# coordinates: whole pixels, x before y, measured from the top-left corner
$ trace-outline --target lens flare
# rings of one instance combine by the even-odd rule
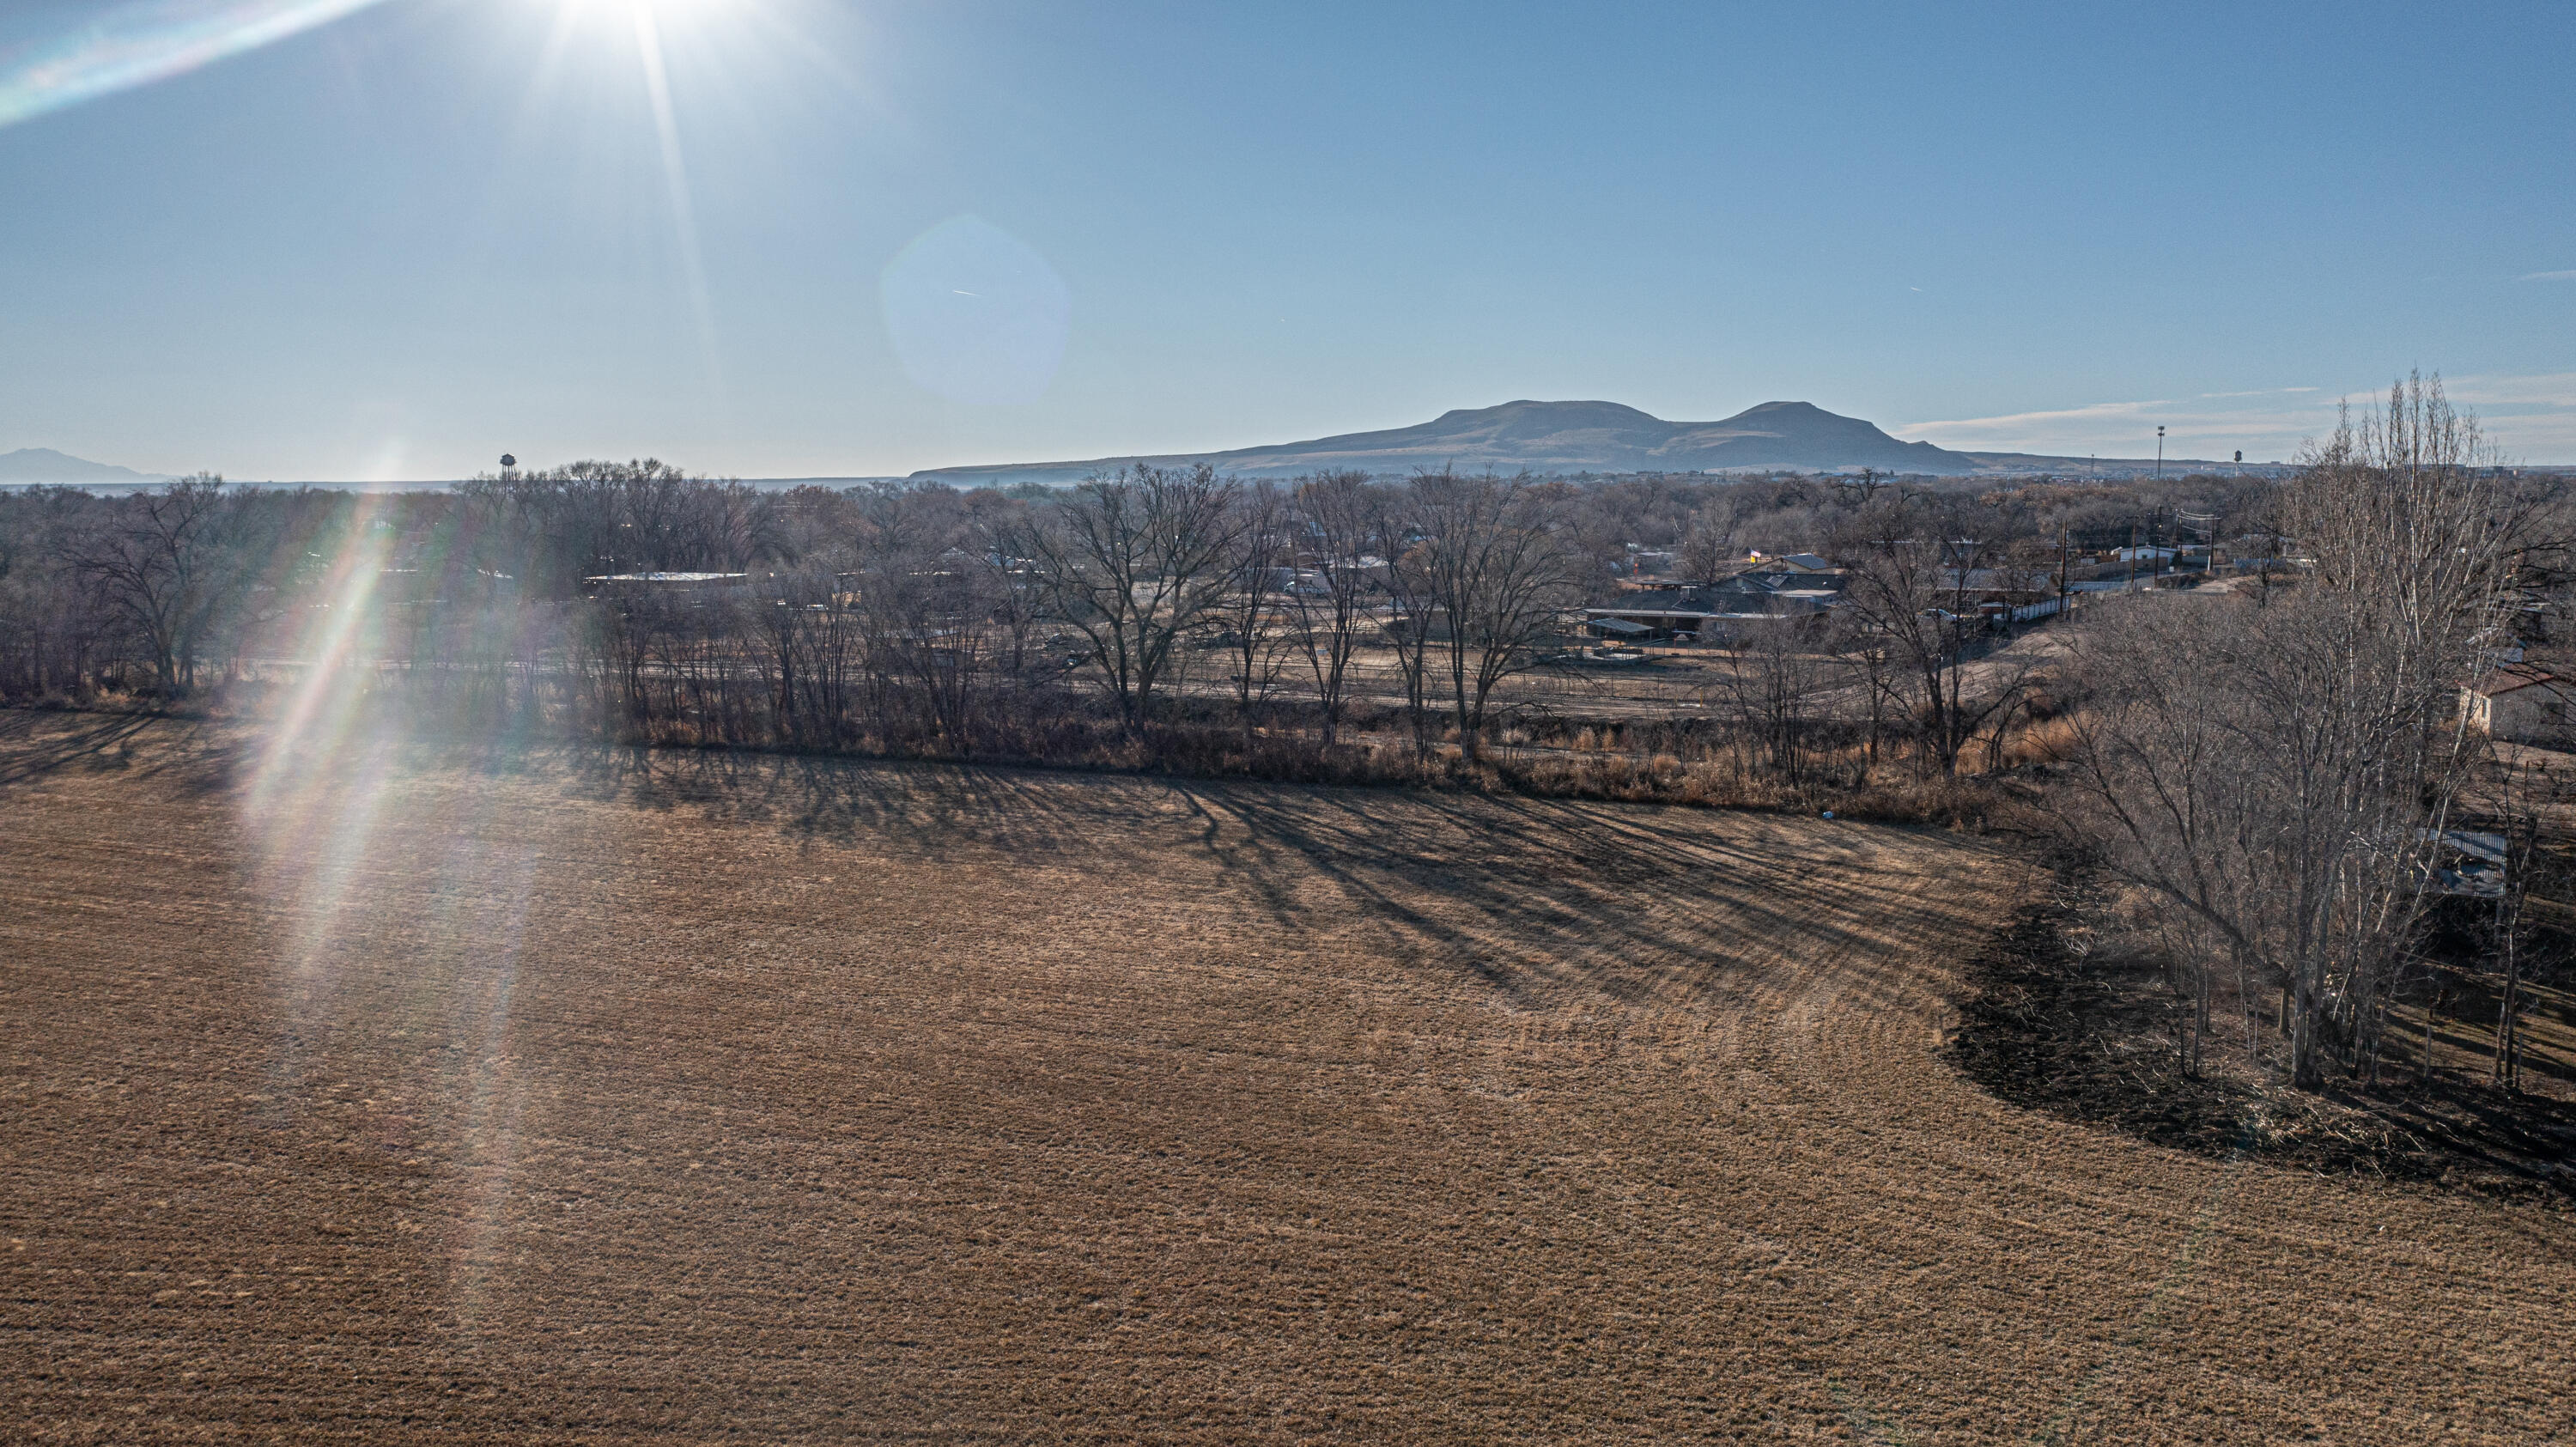
[[[938,225],[911,242],[882,273],[880,289],[889,338],[908,376],[923,388],[953,401],[980,406],[1033,403],[1048,390],[1060,366],[1070,335],[1071,295],[1055,269],[1031,246],[976,216],[961,216]]]
[[[272,43],[379,4],[383,0],[158,0],[120,7],[55,40],[36,42],[0,54],[0,128],[108,95],[157,82]]]
[[[536,841],[499,831],[470,811],[447,814],[438,783],[422,779],[425,738],[410,715],[377,696],[413,658],[418,622],[401,580],[445,576],[447,539],[407,553],[397,546],[399,507],[389,495],[363,494],[323,551],[301,554],[316,571],[297,583],[268,643],[287,685],[250,761],[240,808],[260,898],[274,903],[281,967],[274,982],[282,1028],[267,1045],[272,1100],[301,1100],[326,1056],[317,1045],[362,1007],[375,1026],[423,1041],[422,1066],[399,1083],[405,1114],[440,1121],[462,1148],[453,1165],[464,1185],[449,1286],[455,1320],[470,1342],[493,1321],[492,1279],[511,1220],[524,1096],[516,1061],[517,988],[540,858]],[[382,997],[381,971],[352,965],[399,922],[422,949],[454,959],[455,990]],[[403,819],[416,828],[424,811],[444,824],[443,842],[390,856],[386,824]],[[306,563],[282,558],[264,573],[289,578]],[[509,739],[487,734],[479,742],[508,747]]]

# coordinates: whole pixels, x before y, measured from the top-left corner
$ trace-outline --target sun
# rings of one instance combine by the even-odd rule
[[[762,0],[529,0],[531,8],[552,10],[556,16],[558,45],[584,35],[594,42],[614,42],[621,36],[644,53],[645,65],[658,71],[663,61],[658,53],[666,42],[684,45],[694,51],[702,43],[746,29]]]
[[[638,23],[657,24],[708,19],[739,6],[741,0],[557,0],[569,12],[632,20]]]

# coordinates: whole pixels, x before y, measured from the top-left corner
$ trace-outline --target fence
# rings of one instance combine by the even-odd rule
[[[2017,623],[2026,622],[2071,610],[2077,595],[2070,593],[2033,603],[2014,607],[2009,612],[2010,621]]]

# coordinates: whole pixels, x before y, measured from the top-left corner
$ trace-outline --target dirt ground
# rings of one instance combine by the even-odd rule
[[[1584,663],[1541,669],[1507,678],[1498,688],[1493,703],[1496,716],[1625,721],[1677,721],[1725,716],[1731,698],[1725,651],[1688,645],[1651,643],[1638,646],[1646,661],[1635,665]],[[2027,627],[1963,664],[1964,685],[1971,694],[1993,687],[1996,679],[2054,663],[2065,656],[2065,632],[2043,624]],[[1392,649],[1361,648],[1352,657],[1349,688],[1353,701],[1391,712],[1404,706],[1402,676]],[[1868,696],[1855,674],[1824,685],[1816,700],[1826,715],[1856,722],[1867,718]],[[1278,679],[1273,696],[1282,700],[1312,700],[1312,681],[1297,667],[1290,667]],[[1192,678],[1183,685],[1191,694],[1225,700],[1234,698],[1234,685],[1216,679]],[[1448,708],[1445,694],[1434,698],[1439,710]]]
[[[1977,986],[1948,1049],[1963,1071],[2007,1101],[2221,1158],[2254,1157],[2267,1165],[2438,1183],[2447,1190],[2526,1200],[2566,1213],[2576,1205],[2576,995],[2547,981],[2524,979],[2518,1089],[2501,1092],[2491,1081],[2499,994],[2464,968],[2446,970],[2434,1006],[2428,1076],[2424,987],[2393,1009],[2376,1081],[2330,1068],[2321,1091],[2295,1091],[2283,1083],[2285,1044],[2276,1026],[2277,993],[2242,1000],[2224,976],[2213,982],[2209,1030],[2186,1069],[2192,1008],[2169,974],[2158,943],[2121,920],[2103,878],[2073,864],[1970,968]]]
[[[1996,845],[1932,832],[1700,811],[727,756],[463,756],[364,739],[277,753],[245,737],[0,713],[0,1419],[29,1442],[1628,1441],[1644,1440],[2557,1442],[2576,1436],[2576,1220],[2534,1207],[2192,1154],[2000,1103],[1942,1052],[1969,959],[2044,881]]]

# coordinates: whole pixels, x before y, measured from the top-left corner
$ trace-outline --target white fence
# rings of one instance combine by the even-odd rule
[[[2076,595],[2070,593],[2038,602],[2014,607],[2010,610],[2009,617],[2015,623],[2026,622],[2070,610],[2074,604]]]

